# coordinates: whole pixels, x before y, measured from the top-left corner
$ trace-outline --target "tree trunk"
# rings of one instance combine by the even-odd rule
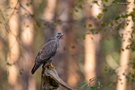
[[[47,42],[48,39],[54,35],[55,26],[54,25],[54,17],[56,8],[56,4],[57,0],[47,0],[47,3],[45,9],[44,8],[43,18],[45,21],[44,36],[44,38]],[[53,89],[52,89],[48,86],[51,86],[49,81],[51,80],[54,81],[49,77],[44,75],[45,71],[44,73],[45,70],[43,69],[45,69],[43,65],[42,69],[41,78],[41,90],[55,90]]]
[[[21,90],[20,86],[19,88],[18,80],[18,76],[19,72],[17,64],[17,62],[19,59],[20,52],[19,48],[19,44],[17,40],[19,33],[19,27],[18,22],[19,24],[19,18],[18,13],[13,13],[12,16],[11,14],[8,16],[11,16],[9,20],[8,23],[9,25],[8,32],[9,30],[8,35],[9,51],[7,59],[8,73],[8,81],[10,88],[10,90]],[[9,5],[11,9],[12,10],[8,13],[11,13],[15,10],[15,12],[18,10],[13,9],[16,7],[17,9],[16,4],[17,6],[17,0],[9,0]],[[6,27],[8,27],[7,25]]]
[[[68,66],[67,71],[68,74],[67,79],[67,83],[72,87],[76,87],[78,83],[79,79],[79,74],[77,73],[78,69],[77,62],[77,51],[78,49],[76,41],[77,42],[75,39],[75,30],[73,26],[74,26],[73,16],[73,12],[75,5],[75,0],[69,0],[68,4],[68,8],[69,8],[67,15],[68,13],[68,20],[67,18],[68,26],[69,27],[70,27],[65,34],[66,34],[66,40],[67,54],[67,58],[68,64],[67,68]]]
[[[35,81],[31,74],[32,64],[34,63],[32,63],[34,60],[33,46],[34,34],[34,23],[32,19],[31,15],[33,15],[33,8],[31,0],[22,0],[18,3],[20,3],[20,14],[21,18],[20,22],[21,34],[20,32],[22,45],[21,51],[23,52],[21,52],[22,56],[20,61],[20,65],[19,65],[22,71],[20,77],[20,78],[22,85],[23,90],[36,90],[35,85]]]
[[[97,68],[96,63],[97,65],[97,58],[98,60],[97,56],[99,49],[100,40],[101,38],[100,33],[96,33],[100,27],[99,28],[99,23],[100,23],[97,17],[101,12],[100,5],[98,5],[94,3],[93,4],[91,0],[87,0],[85,1],[85,5],[84,9],[85,11],[86,27],[86,33],[84,42],[85,56],[84,68],[85,72],[85,78],[88,83],[89,81],[89,84],[93,85],[97,82],[95,81],[90,82],[90,79],[95,78],[96,78],[97,74],[96,70]],[[91,30],[94,29],[94,31]],[[99,4],[101,4],[100,2]]]
[[[44,12],[43,17],[45,21],[45,25],[46,25],[44,29],[45,39],[47,40],[54,35],[55,26],[54,23],[54,18],[56,7],[57,0],[47,0],[47,6],[45,8]]]
[[[57,17],[58,15],[56,22],[57,20],[56,32],[62,32],[64,35],[63,39],[60,44],[60,46],[58,50],[58,54],[56,55],[56,59],[54,59],[55,65],[56,63],[56,68],[60,76],[64,81],[69,82],[67,83],[73,87],[75,87],[78,81],[76,80],[78,80],[78,76],[76,72],[77,72],[76,58],[75,56],[76,52],[76,48],[74,40],[74,32],[72,28],[72,24],[73,24],[72,20],[73,10],[75,2],[74,0],[59,0],[58,5],[58,10]],[[63,88],[59,88],[59,90],[63,90]]]
[[[75,33],[73,29],[69,29],[69,33],[67,33],[68,38],[67,39],[67,43],[68,47],[67,45],[68,51],[68,58],[67,56],[68,66],[67,65],[68,69],[67,72],[68,70],[68,75],[67,80],[68,84],[72,87],[76,87],[78,83],[79,79],[79,73],[77,73],[78,69],[77,62],[78,64],[77,59],[77,51],[78,49],[77,44],[75,38]]]
[[[129,23],[127,24],[129,25],[125,24],[125,30],[122,31],[122,35],[123,35],[122,39],[121,43],[122,42],[121,50],[120,63],[120,67],[118,73],[117,89],[118,90],[127,90],[127,83],[126,76],[128,73],[128,67],[130,55],[130,51],[129,46],[131,45],[130,38],[131,40],[131,35],[133,31],[132,26],[133,28],[134,22],[133,24],[132,17],[130,16],[126,19],[126,23]],[[134,8],[134,0],[126,0],[131,3],[128,3],[127,8],[127,13],[130,13]]]

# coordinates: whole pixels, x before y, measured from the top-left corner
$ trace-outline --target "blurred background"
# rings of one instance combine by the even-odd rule
[[[59,75],[68,85],[79,90],[89,90],[90,87],[96,87],[90,90],[135,90],[135,29],[134,25],[135,17],[135,9],[134,0],[0,0],[0,84],[0,90],[40,90],[41,80],[41,68],[37,70],[33,76],[31,73],[32,66],[34,65],[36,55],[44,43],[57,32],[61,32],[64,34],[64,38],[60,41],[60,46],[57,53],[53,59],[53,63],[56,68]],[[57,90],[66,90],[65,88],[61,87]]]

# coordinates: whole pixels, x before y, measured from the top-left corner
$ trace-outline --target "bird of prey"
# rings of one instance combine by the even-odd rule
[[[59,45],[59,40],[62,38],[63,34],[59,32],[57,33],[56,34],[56,35],[49,40],[48,40],[46,44],[44,44],[40,51],[39,51],[37,56],[36,57],[34,67],[32,69],[31,73],[34,74],[37,69],[43,64],[45,65],[46,64],[49,62],[50,62],[50,60],[56,53],[57,49]]]

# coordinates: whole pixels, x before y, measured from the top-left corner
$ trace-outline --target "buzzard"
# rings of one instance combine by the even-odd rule
[[[46,42],[38,53],[36,57],[34,67],[32,69],[31,73],[34,74],[37,69],[43,64],[46,64],[51,62],[51,58],[56,54],[57,49],[59,45],[59,42],[63,35],[62,33],[58,32],[59,33],[55,33],[57,34]]]

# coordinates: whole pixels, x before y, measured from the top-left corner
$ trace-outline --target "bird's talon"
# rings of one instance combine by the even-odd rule
[[[50,69],[54,68],[53,64],[51,62],[48,66],[48,69]]]
[[[54,66],[51,62],[50,67],[54,68]]]

